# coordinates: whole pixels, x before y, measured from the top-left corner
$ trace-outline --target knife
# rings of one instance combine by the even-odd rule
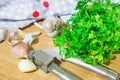
[[[28,55],[28,59],[32,61],[37,67],[37,68],[42,70],[43,71],[47,73],[48,72],[50,72],[57,76],[62,80],[83,80],[83,79],[74,74],[68,70],[64,68],[63,69],[60,65],[59,67],[56,63],[55,64],[53,58],[54,60],[54,58],[45,52],[43,51],[45,50],[34,50],[30,51]],[[53,54],[50,52],[49,52],[49,53]]]
[[[62,59],[66,60],[64,61],[68,61],[83,67],[90,70],[95,72],[101,75],[106,77],[111,80],[120,80],[120,74],[113,70],[109,68],[108,67],[101,64],[99,64],[95,66],[94,66],[90,64],[88,64],[82,61],[82,59],[74,58],[72,58],[64,59],[64,57],[60,56],[59,51],[59,49],[57,48],[51,48],[47,49],[43,49],[41,50],[48,54],[52,56],[53,57],[55,57],[60,60]]]

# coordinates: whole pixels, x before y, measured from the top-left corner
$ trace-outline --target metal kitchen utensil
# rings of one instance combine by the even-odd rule
[[[53,60],[54,58],[48,54],[47,55],[44,51],[40,50],[32,50],[34,51],[30,51],[28,55],[28,59],[30,59],[37,67],[38,68],[45,72],[49,72],[48,71],[53,73],[55,75],[59,77],[60,79],[65,80],[84,80],[82,79],[71,72],[66,69],[63,68],[54,63]],[[49,53],[51,53],[50,51]]]
[[[66,60],[73,63],[83,67],[90,70],[102,75],[110,79],[111,80],[119,80],[120,78],[120,74],[113,70],[103,65],[99,64],[96,66],[91,65],[84,62],[80,59],[74,58],[70,58],[68,59],[64,59]],[[57,58],[58,59],[62,59],[62,58],[59,53],[59,49],[57,48],[51,48],[49,49],[45,49],[41,50],[48,54],[52,56]]]
[[[115,71],[103,65],[99,64],[95,66],[93,66],[84,62],[80,59],[75,59],[71,58],[66,60],[81,66],[87,69],[91,70],[104,76],[110,79],[111,80],[120,80],[120,77],[119,73],[118,73]]]

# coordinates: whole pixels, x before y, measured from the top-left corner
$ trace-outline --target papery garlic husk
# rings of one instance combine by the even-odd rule
[[[8,35],[7,42],[12,45],[14,45],[20,42],[24,39],[24,36],[26,33],[18,29],[14,28],[12,29],[8,29]]]
[[[21,60],[18,64],[18,69],[22,72],[28,72],[35,71],[37,68],[34,63],[27,59],[25,59]]]
[[[61,29],[61,22],[60,18],[53,16],[49,16],[43,21],[43,25],[41,26],[43,26],[43,30],[50,36],[53,37],[59,33]]]
[[[54,37],[56,35],[57,35],[62,31],[58,30],[60,31],[54,31],[46,34],[49,35],[47,36]]]
[[[7,29],[0,29],[0,42],[4,41],[6,39],[7,35]]]
[[[11,51],[12,55],[18,58],[27,58],[27,54],[29,50],[29,45],[25,44],[27,43],[20,42],[18,43],[12,47]]]
[[[24,39],[21,41],[27,44],[31,45],[32,42],[40,35],[40,31],[35,31],[37,32],[26,33],[28,34],[24,35]]]
[[[8,36],[8,39],[7,40],[9,44],[14,45],[20,42],[23,42],[27,44],[31,45],[32,41],[34,40],[39,36],[40,32],[41,31],[31,32],[27,33],[18,29],[12,29],[7,31],[9,32]]]

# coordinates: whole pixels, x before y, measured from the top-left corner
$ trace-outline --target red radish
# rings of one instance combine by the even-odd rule
[[[20,58],[27,58],[27,53],[29,49],[28,45],[22,42],[17,43],[16,46],[15,44],[11,50],[12,53],[15,57]]]

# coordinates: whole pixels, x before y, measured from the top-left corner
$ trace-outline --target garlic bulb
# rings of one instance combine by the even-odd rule
[[[29,49],[29,46],[26,44],[22,42],[20,42],[18,43],[12,47],[11,51],[13,56],[17,57],[18,58],[27,58],[27,54]]]
[[[53,37],[59,33],[61,29],[61,20],[57,17],[53,16],[49,16],[43,21],[43,25],[41,26],[43,26],[43,30],[50,36]]]
[[[38,68],[34,65],[35,64],[30,61],[31,60],[26,59],[21,60],[18,64],[18,69],[22,72],[29,72],[34,71]]]

